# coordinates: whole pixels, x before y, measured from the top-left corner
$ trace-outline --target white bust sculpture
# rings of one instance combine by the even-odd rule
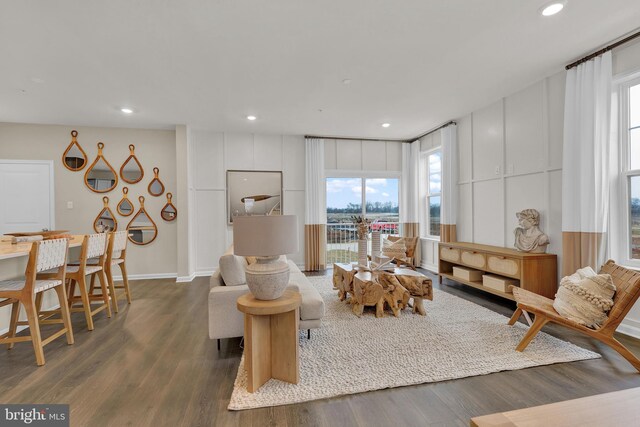
[[[538,211],[534,209],[526,209],[516,213],[520,226],[514,230],[515,238],[514,246],[520,251],[524,252],[539,253],[545,253],[549,242],[549,237],[538,228],[540,215]]]

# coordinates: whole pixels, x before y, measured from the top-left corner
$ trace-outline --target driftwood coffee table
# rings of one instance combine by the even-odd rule
[[[347,300],[350,294],[349,302],[352,306],[353,313],[360,317],[365,306],[376,306],[376,317],[384,317],[384,311],[385,305],[391,309],[395,317],[399,316],[400,312],[409,305],[409,301],[413,298],[413,312],[421,315],[425,315],[423,299],[433,300],[432,280],[417,271],[405,268],[396,268],[392,271],[371,272],[367,271],[358,271],[355,265],[350,264],[334,263],[333,280],[334,288],[338,290],[338,295],[341,301]]]

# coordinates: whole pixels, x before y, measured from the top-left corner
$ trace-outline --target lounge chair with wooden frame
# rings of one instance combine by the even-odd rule
[[[415,256],[419,239],[419,237],[405,237],[389,235],[387,238],[390,242],[395,242],[401,239],[404,239],[406,247],[405,251],[406,255],[405,259],[403,260],[395,258],[391,261],[399,267],[408,268],[415,270]]]
[[[628,361],[640,372],[640,360],[613,336],[614,332],[636,301],[640,295],[640,272],[633,271],[617,265],[613,260],[609,260],[601,267],[600,274],[610,274],[616,287],[614,298],[614,304],[610,310],[608,318],[600,328],[592,329],[570,320],[557,313],[553,307],[553,300],[517,287],[512,287],[514,297],[517,303],[517,309],[507,324],[513,325],[524,312],[535,314],[535,320],[515,350],[522,352],[547,322],[554,322],[586,334],[610,346]]]
[[[14,280],[0,281],[0,299],[5,298],[0,305],[1,306],[12,304],[9,331],[0,336],[0,344],[8,344],[9,349],[13,348],[14,342],[32,341],[37,365],[41,366],[45,364],[43,347],[55,339],[66,334],[67,344],[73,344],[74,340],[69,310],[66,304],[67,298],[65,287],[65,268],[67,257],[69,241],[65,238],[34,242],[31,247],[24,280]],[[53,313],[44,311],[39,317],[36,299],[49,288],[55,290],[60,304],[61,319],[52,319]],[[63,328],[43,340],[41,336],[40,324],[63,324]],[[54,269],[55,273],[45,280],[37,279],[37,272]],[[19,325],[29,325],[29,335],[16,336],[16,332]],[[19,321],[20,305],[25,307],[27,321]]]

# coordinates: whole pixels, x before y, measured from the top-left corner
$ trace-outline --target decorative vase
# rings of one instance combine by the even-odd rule
[[[381,234],[379,230],[375,230],[377,231],[372,231],[372,259],[380,255],[381,247]]]
[[[368,265],[367,254],[367,239],[359,239],[358,242],[358,264],[364,266]]]
[[[287,263],[274,256],[275,257],[257,257],[257,262],[248,265],[245,271],[247,284],[249,289],[256,299],[263,300],[273,300],[279,298],[285,291],[289,282],[290,270]]]

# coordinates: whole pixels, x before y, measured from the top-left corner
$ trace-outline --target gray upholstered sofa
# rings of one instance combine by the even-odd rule
[[[211,339],[218,339],[218,349],[220,345],[220,339],[225,338],[241,337],[244,333],[244,316],[236,307],[236,299],[249,291],[244,275],[244,270],[247,264],[246,258],[232,254],[231,247],[220,259],[219,263],[220,267],[214,272],[210,280],[210,290],[208,298],[209,308],[209,335]],[[289,287],[297,289],[301,293],[302,301],[300,309],[300,320],[299,327],[302,331],[307,329],[310,337],[310,329],[319,328],[325,312],[324,302],[321,296],[308,279],[292,261],[288,260],[290,268],[290,280]]]

